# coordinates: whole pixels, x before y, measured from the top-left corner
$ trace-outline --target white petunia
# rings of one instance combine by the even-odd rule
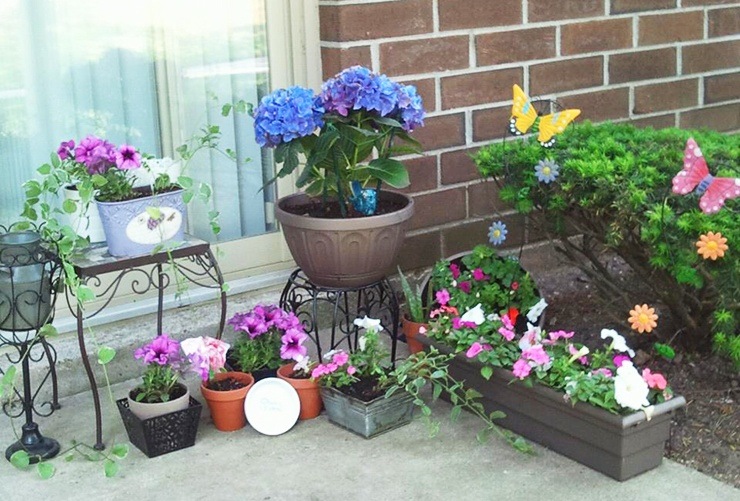
[[[614,379],[615,400],[623,407],[635,410],[639,410],[650,405],[647,396],[649,392],[649,388],[647,383],[642,377],[638,371],[631,362],[625,361],[617,370],[617,374]]]
[[[542,337],[542,333],[541,328],[533,326],[530,322],[527,325],[528,329],[519,341],[518,346],[523,351],[530,348],[535,345],[540,344]]]
[[[602,329],[601,334],[601,339],[606,339],[610,338],[613,340],[608,348],[616,350],[620,352],[624,352],[629,353],[630,357],[634,357],[635,353],[626,343],[625,339],[614,330],[610,329]]]
[[[544,298],[542,298],[530,309],[526,316],[529,322],[534,323],[538,320],[542,313],[548,305]]]
[[[461,316],[460,320],[466,322],[472,322],[479,326],[485,322],[485,315],[480,302],[475,307],[470,309],[466,313]]]
[[[491,313],[486,316],[486,320],[490,321],[491,322],[497,322],[501,319],[499,315],[495,313]]]
[[[310,361],[310,357],[303,355],[295,355],[294,361],[296,362],[294,365],[294,371],[301,371],[308,372],[308,369]]]
[[[341,350],[337,349],[333,349],[323,355],[323,358],[326,360],[331,360],[333,356]]]
[[[363,318],[358,318],[354,320],[354,325],[361,328],[368,330],[372,330],[378,332],[384,328],[381,326],[381,322],[379,319],[375,319],[369,318],[366,314]]]

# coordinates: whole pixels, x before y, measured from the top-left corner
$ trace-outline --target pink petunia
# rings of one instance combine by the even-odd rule
[[[515,337],[515,332],[512,330],[505,327],[500,327],[498,331],[507,341],[512,341]]]
[[[479,342],[476,341],[470,346],[465,355],[469,358],[473,358],[475,357],[480,353],[485,350],[485,349],[484,345]],[[490,346],[488,346],[489,351],[490,350]]]
[[[357,370],[354,366],[350,365],[347,369],[346,371],[348,375],[353,375],[355,374]]]
[[[461,272],[459,266],[453,263],[454,264],[450,264],[449,268],[452,274],[452,275],[455,280],[460,276]]]
[[[347,363],[349,359],[349,355],[346,352],[340,351],[333,355],[332,360],[333,364],[336,364],[336,366],[341,366]]]
[[[435,293],[435,297],[438,304],[442,306],[447,305],[450,299],[450,295],[447,289],[444,289],[440,290]]]
[[[579,351],[574,345],[570,344],[568,346],[568,350],[571,355],[578,355]],[[586,365],[588,365],[588,358],[585,356],[581,356],[578,360],[581,364]]]
[[[606,377],[609,378],[613,377],[613,375],[612,371],[607,368],[600,368],[598,369],[593,371],[591,375],[601,375]]]
[[[574,332],[568,332],[561,330],[557,331],[554,331],[549,333],[549,337],[550,339],[553,343],[560,339],[569,339],[573,337],[574,336]]]
[[[514,363],[512,371],[514,375],[520,379],[526,378],[531,372],[531,368],[526,360],[520,359]]]
[[[613,361],[614,365],[618,368],[621,367],[624,362],[629,361],[631,360],[629,356],[620,354],[613,357]]]
[[[479,281],[489,280],[487,279],[491,278],[485,274],[481,268],[475,268],[472,273],[474,280]]]
[[[665,390],[667,386],[667,382],[665,378],[662,374],[658,373],[652,373],[649,368],[645,368],[642,373],[643,380],[647,383],[650,388],[656,388],[660,390]]]
[[[475,328],[478,326],[473,322],[464,321],[459,317],[455,317],[452,319],[452,323],[453,329],[458,330],[464,328]]]
[[[468,281],[463,281],[458,284],[458,288],[463,292],[467,294],[471,293],[471,283]]]
[[[534,345],[527,349],[522,352],[522,358],[533,362],[538,365],[545,365],[550,362],[550,358],[541,345]]]

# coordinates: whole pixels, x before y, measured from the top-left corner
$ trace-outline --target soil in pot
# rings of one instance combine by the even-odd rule
[[[211,381],[207,384],[207,388],[216,391],[227,391],[236,390],[248,386],[242,383],[242,382],[230,377],[221,380]]]
[[[381,396],[385,395],[385,389],[380,386],[377,378],[363,378],[349,386],[338,389],[343,393],[365,402],[369,402]]]
[[[303,215],[311,217],[329,219],[337,219],[366,217],[365,215],[357,211],[350,205],[347,209],[346,216],[342,214],[339,202],[335,200],[331,200],[324,203],[320,200],[315,200],[311,199],[306,203],[284,208],[288,212],[297,215]],[[394,200],[386,200],[379,197],[376,211],[373,215],[381,215],[396,212],[407,206]]]

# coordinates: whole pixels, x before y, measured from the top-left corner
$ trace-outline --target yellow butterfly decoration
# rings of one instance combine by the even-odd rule
[[[568,109],[558,112],[542,116],[538,115],[530,99],[516,83],[513,87],[513,97],[512,115],[509,128],[511,133],[519,136],[528,132],[538,132],[538,141],[545,147],[552,147],[555,142],[555,135],[562,133],[567,125],[580,115],[581,111],[577,109]]]

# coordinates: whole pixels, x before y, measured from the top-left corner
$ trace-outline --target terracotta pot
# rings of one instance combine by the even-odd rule
[[[310,198],[302,193],[290,195],[279,200],[275,210],[275,215],[281,225],[292,256],[298,265],[313,284],[333,288],[349,288],[367,286],[384,278],[389,270],[393,266],[404,239],[407,224],[414,212],[414,202],[410,197],[396,192],[380,191],[380,200],[392,201],[404,206],[401,210],[386,214],[364,217],[337,219],[317,218],[294,214],[285,209],[309,203]]]
[[[424,335],[419,333],[420,327],[428,328],[428,324],[415,322],[404,316],[402,320],[402,331],[404,335],[411,354],[417,353],[423,351],[423,345],[416,339],[418,335]]]
[[[308,379],[299,379],[289,377],[293,370],[294,364],[290,363],[280,367],[277,372],[278,378],[282,379],[289,383],[297,392],[300,400],[300,410],[299,419],[302,420],[312,419],[316,417],[320,414],[323,407],[323,402],[320,394],[318,382]]]
[[[176,387],[178,387],[185,391],[180,397],[164,402],[153,403],[141,402],[136,402],[135,397],[138,393],[138,388],[129,392],[129,408],[134,415],[143,420],[186,409],[189,407],[189,389],[181,383],[177,383]]]
[[[236,372],[218,373],[215,377],[216,381],[232,378],[245,384],[246,386],[237,390],[221,391],[212,390],[206,387],[206,383],[201,383],[201,391],[203,396],[206,400],[215,426],[219,431],[234,431],[243,428],[246,424],[246,417],[244,409],[244,402],[247,394],[254,383],[254,379],[251,374]]]

